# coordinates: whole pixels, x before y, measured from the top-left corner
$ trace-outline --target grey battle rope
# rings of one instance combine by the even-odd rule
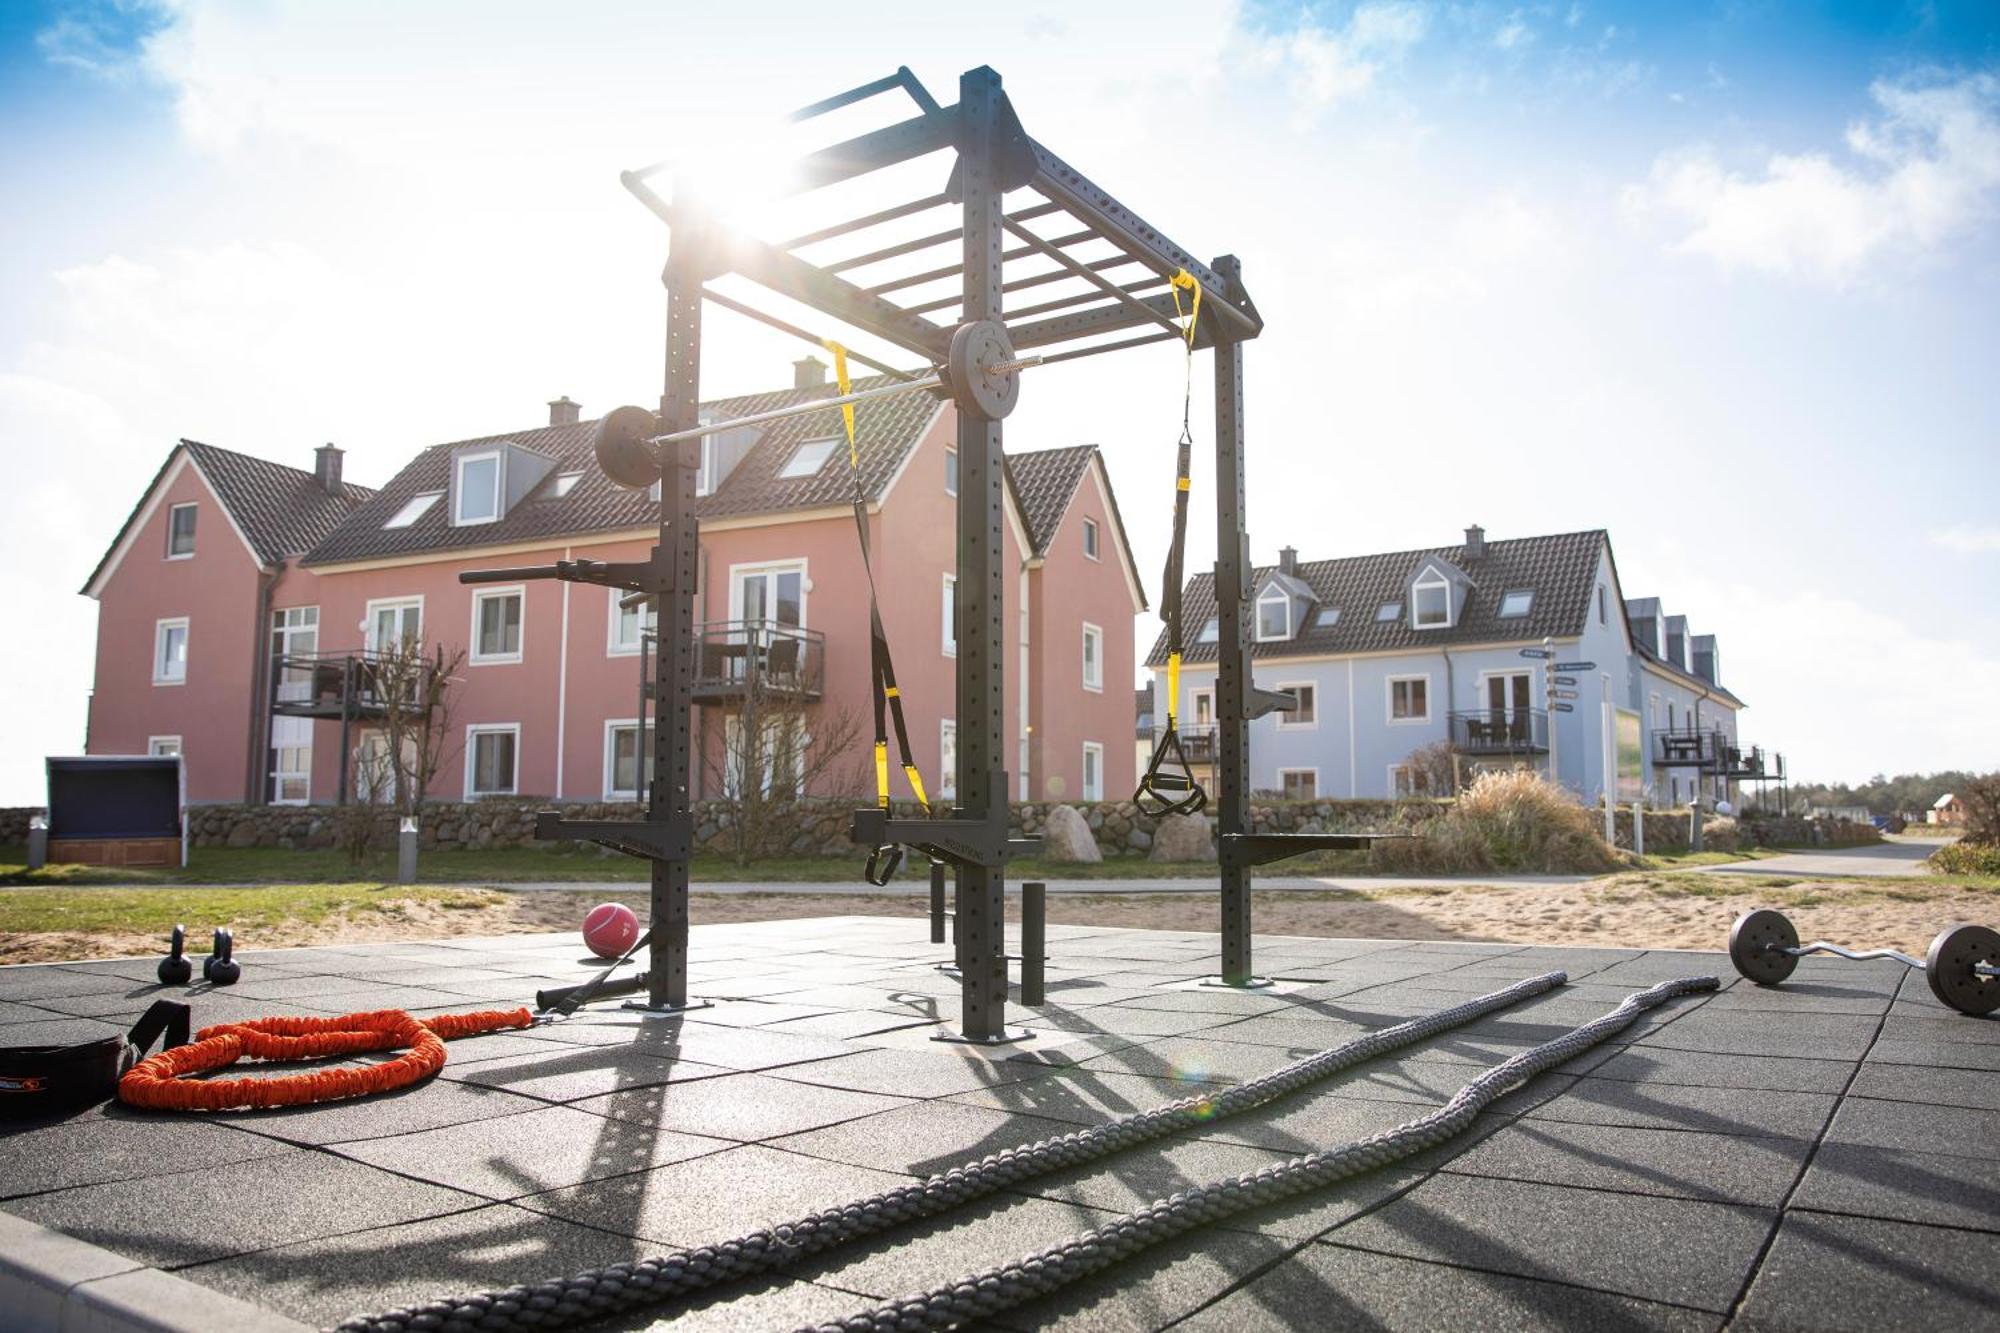
[[[1073,1133],[1006,1150],[937,1175],[710,1246],[585,1271],[568,1278],[443,1299],[344,1321],[337,1333],[405,1333],[410,1330],[471,1331],[559,1328],[671,1301],[788,1265],[803,1255],[817,1253],[900,1224],[941,1213],[1024,1180],[1079,1165],[1165,1135],[1200,1126],[1261,1105],[1345,1069],[1555,989],[1567,980],[1566,972],[1551,971],[1463,1003],[1387,1027],[1217,1092],[1201,1093]]]
[[[1465,1086],[1442,1107],[1396,1127],[1334,1149],[1310,1154],[1222,1181],[1192,1187],[1038,1253],[801,1333],[887,1333],[892,1330],[953,1327],[997,1314],[1111,1266],[1186,1231],[1390,1164],[1450,1139],[1469,1127],[1481,1109],[1542,1071],[1566,1061],[1630,1024],[1641,1012],[1679,996],[1715,989],[1714,977],[1690,977],[1665,982],[1626,998],[1614,1010],[1557,1038],[1510,1058]]]

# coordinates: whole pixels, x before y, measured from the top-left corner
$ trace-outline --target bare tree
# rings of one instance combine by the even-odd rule
[[[385,779],[396,815],[415,816],[424,804],[436,774],[460,752],[454,720],[458,685],[466,654],[464,649],[424,644],[413,638],[400,640],[369,657],[370,693],[382,708],[381,752],[369,761],[377,766],[374,776]]]
[[[766,677],[754,673],[746,680],[742,710],[725,725],[722,745],[703,757],[709,789],[722,792],[720,803],[727,817],[726,842],[737,864],[785,852],[801,828],[801,814],[813,803],[841,796],[854,797],[861,789],[860,728],[851,712],[808,702],[796,692],[773,687]]]
[[[1409,769],[1414,794],[1434,798],[1455,796],[1460,786],[1460,755],[1450,740],[1439,740],[1415,749],[1405,761]]]

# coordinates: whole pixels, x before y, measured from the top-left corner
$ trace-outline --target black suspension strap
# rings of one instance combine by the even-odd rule
[[[1192,432],[1191,425],[1192,351],[1198,323],[1202,287],[1184,268],[1175,275],[1170,286],[1178,317],[1183,319],[1184,367],[1183,425],[1178,442],[1172,537],[1163,576],[1161,604],[1168,646],[1166,722],[1133,797],[1142,815],[1153,818],[1198,813],[1207,805],[1207,793],[1195,779],[1178,731],[1179,686],[1184,644],[1182,606],[1183,565],[1191,475]],[[1183,312],[1180,296],[1183,289],[1192,291],[1191,308]]]
[[[871,689],[874,728],[873,753],[878,803],[886,812],[891,804],[888,739],[892,725],[902,768],[916,801],[928,810],[929,802],[917,766],[912,758],[902,699],[896,680],[890,647],[879,609],[879,601],[873,574],[865,492],[859,467],[854,405],[846,402],[841,408],[848,448],[853,494],[852,504],[868,593],[870,621]],[[864,870],[864,879],[873,886],[885,886],[893,880],[906,857],[900,844],[886,843],[871,849]],[[844,396],[852,391],[847,348],[827,338],[821,342],[833,358],[839,392]]]

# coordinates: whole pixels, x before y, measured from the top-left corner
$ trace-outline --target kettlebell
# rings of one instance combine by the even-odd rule
[[[162,985],[184,985],[190,980],[192,973],[192,963],[184,956],[185,934],[184,924],[175,924],[171,933],[169,954],[158,963],[157,976]]]
[[[203,977],[212,985],[219,987],[235,983],[240,975],[240,965],[233,960],[233,934],[228,928],[219,928],[214,931],[211,955],[204,960],[202,968]]]

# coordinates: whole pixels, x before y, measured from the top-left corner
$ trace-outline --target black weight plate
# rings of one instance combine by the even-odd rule
[[[616,408],[599,421],[595,439],[595,455],[600,468],[613,482],[631,489],[646,489],[662,479],[658,452],[648,440],[658,432],[655,414],[642,407],[629,405]]]
[[[1983,976],[1974,969],[1979,964],[2000,967],[2000,932],[1975,924],[1958,924],[1946,928],[1935,937],[1927,953],[1925,975],[1935,996],[1944,1004],[1964,1014],[1979,1016],[2000,1010],[2000,977]]]
[[[955,401],[962,408],[986,420],[1001,420],[1011,413],[1018,399],[1020,378],[1018,370],[995,372],[989,368],[1014,360],[1013,349],[1003,326],[993,320],[969,321],[954,332],[946,369]]]
[[[1741,915],[1732,928],[1729,939],[1729,953],[1732,962],[1741,975],[1759,985],[1776,985],[1787,979],[1797,967],[1798,957],[1784,950],[1798,947],[1799,939],[1796,930],[1783,914],[1771,909],[1757,909]]]

